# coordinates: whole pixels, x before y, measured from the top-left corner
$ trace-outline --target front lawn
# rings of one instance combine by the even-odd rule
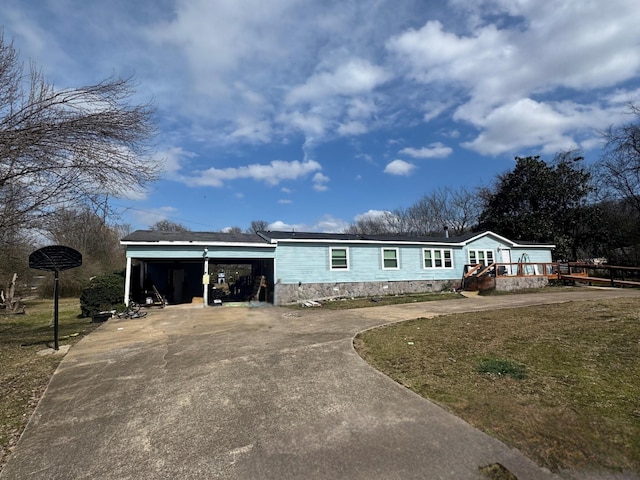
[[[38,352],[53,347],[53,300],[40,300],[26,303],[26,314],[12,315],[0,315],[0,393],[0,470],[4,464],[12,447],[16,443],[28,420],[42,395],[52,375],[63,357],[62,355],[38,355]],[[87,318],[77,318],[80,311],[79,299],[61,299],[59,306],[59,346],[70,345],[99,326]]]
[[[640,299],[622,299],[578,302],[419,319],[366,331],[355,339],[355,347],[365,360],[403,385],[438,403],[475,426],[516,448],[540,464],[556,472],[566,469],[581,470],[640,471]]]

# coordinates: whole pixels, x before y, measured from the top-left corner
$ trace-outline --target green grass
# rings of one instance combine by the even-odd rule
[[[446,316],[405,322],[364,332],[354,340],[356,349],[368,362],[408,388],[438,403],[477,427],[518,449],[540,464],[554,471],[567,469],[580,470],[640,471],[640,299],[617,299],[604,301],[579,302]]]
[[[53,329],[51,325],[53,316],[53,300],[27,302],[25,315],[0,315],[0,393],[0,468],[4,465],[12,447],[16,442],[38,402],[58,364],[62,359],[62,355],[51,355],[39,356],[36,352],[53,347]],[[80,312],[80,305],[78,299],[61,299],[59,307],[59,346],[74,343],[98,326],[86,318],[76,318]]]
[[[514,379],[521,380],[525,379],[527,375],[525,366],[509,360],[494,358],[484,358],[479,361],[477,368],[477,372],[493,375],[501,376],[503,375],[508,376]]]

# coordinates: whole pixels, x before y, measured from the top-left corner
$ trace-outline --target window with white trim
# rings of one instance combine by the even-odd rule
[[[399,269],[399,250],[396,248],[382,248],[382,269]]]
[[[453,268],[452,257],[452,250],[448,249],[423,249],[423,268],[427,269],[434,268]]]
[[[348,248],[342,247],[330,247],[330,270],[349,270],[349,252]]]
[[[469,250],[469,264],[474,264],[472,265],[480,264],[484,266],[488,266],[490,264],[494,263],[494,255],[493,250]]]

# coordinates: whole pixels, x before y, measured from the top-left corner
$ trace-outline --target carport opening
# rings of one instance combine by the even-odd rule
[[[201,302],[203,297],[203,277],[204,269],[203,262],[191,259],[165,261],[150,259],[139,259],[132,266],[130,299],[145,305],[147,299],[154,296],[154,287],[166,300],[169,305]],[[273,259],[226,259],[214,258],[209,260],[208,270],[209,274],[208,297],[209,304],[215,304],[217,299],[226,302],[246,302],[254,300],[262,302],[273,303]]]
[[[209,303],[213,304],[217,300],[236,302],[243,302],[252,300],[273,303],[272,283],[268,284],[272,278],[273,274],[272,262],[263,261],[248,263],[229,263],[214,259],[209,262],[210,281],[209,290]]]

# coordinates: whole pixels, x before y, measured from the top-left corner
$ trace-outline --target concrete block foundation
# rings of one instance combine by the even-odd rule
[[[495,278],[495,289],[498,291],[515,291],[519,290],[543,288],[549,284],[549,279],[545,276],[522,276],[516,277],[500,276]]]
[[[364,282],[327,283],[307,284],[276,284],[274,288],[275,298],[275,305],[282,305],[298,303],[312,300],[319,301],[338,298],[361,297],[368,297],[414,293],[435,293],[459,287],[460,281],[444,280],[429,280],[425,281]]]

